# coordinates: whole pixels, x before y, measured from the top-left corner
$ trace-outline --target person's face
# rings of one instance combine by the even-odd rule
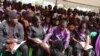
[[[40,26],[41,24],[41,20],[39,18],[36,23],[37,26]]]
[[[18,22],[18,18],[13,18],[15,19],[10,19],[10,21],[11,23],[16,24]]]
[[[86,29],[84,28],[80,30],[82,31],[80,32],[85,33],[86,31]]]
[[[50,18],[48,18],[50,17],[46,18],[46,22],[49,23],[50,22]]]
[[[62,28],[66,28],[67,26],[67,22],[65,21],[61,22],[60,23],[60,24]]]
[[[81,30],[81,32],[85,33],[86,31],[86,24],[83,24],[83,26]]]

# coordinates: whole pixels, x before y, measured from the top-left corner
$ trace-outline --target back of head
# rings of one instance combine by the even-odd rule
[[[64,48],[64,46],[62,42],[63,41],[55,41],[53,44],[52,48],[50,50],[50,56],[64,56],[64,54],[62,52]]]
[[[52,44],[51,48],[55,49],[62,52],[64,48],[63,42],[61,41],[54,41]]]

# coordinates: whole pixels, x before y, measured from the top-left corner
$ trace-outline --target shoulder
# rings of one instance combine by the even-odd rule
[[[28,28],[28,30],[35,30],[37,29],[33,26],[35,25],[29,25]]]
[[[4,22],[3,20],[1,24],[7,24],[7,20],[4,20]]]
[[[23,25],[21,23],[17,22],[15,26],[15,27],[19,28],[23,28]]]
[[[7,21],[6,20],[1,23],[1,24],[3,27],[7,27],[8,25]]]
[[[58,26],[54,26],[56,27],[52,27],[52,30],[56,30],[60,27]]]
[[[18,23],[15,24],[19,26],[24,26],[22,24],[18,22]]]

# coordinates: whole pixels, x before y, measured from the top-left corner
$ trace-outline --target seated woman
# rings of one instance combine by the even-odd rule
[[[42,26],[41,26],[41,21],[40,18],[38,16],[35,16],[32,18],[32,22],[31,22],[32,24],[28,27],[28,40],[27,43],[29,47],[33,48],[35,50],[33,51],[33,56],[40,56],[41,55],[41,56],[46,56],[43,54],[43,52],[38,44],[41,43],[44,38],[45,34]],[[46,54],[46,52],[45,53]],[[42,54],[41,53],[42,53]],[[42,54],[43,54],[43,55]]]
[[[73,45],[75,56],[85,56],[83,55],[88,56],[92,56],[92,48],[93,48],[90,44],[91,40],[90,39],[89,33],[86,27],[86,23],[81,23],[78,28],[79,29],[74,30],[72,36],[72,40],[74,47]]]

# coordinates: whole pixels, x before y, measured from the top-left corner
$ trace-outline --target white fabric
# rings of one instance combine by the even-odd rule
[[[81,45],[84,49],[85,47],[85,42],[80,42]],[[93,48],[91,45],[88,45],[87,50]]]

